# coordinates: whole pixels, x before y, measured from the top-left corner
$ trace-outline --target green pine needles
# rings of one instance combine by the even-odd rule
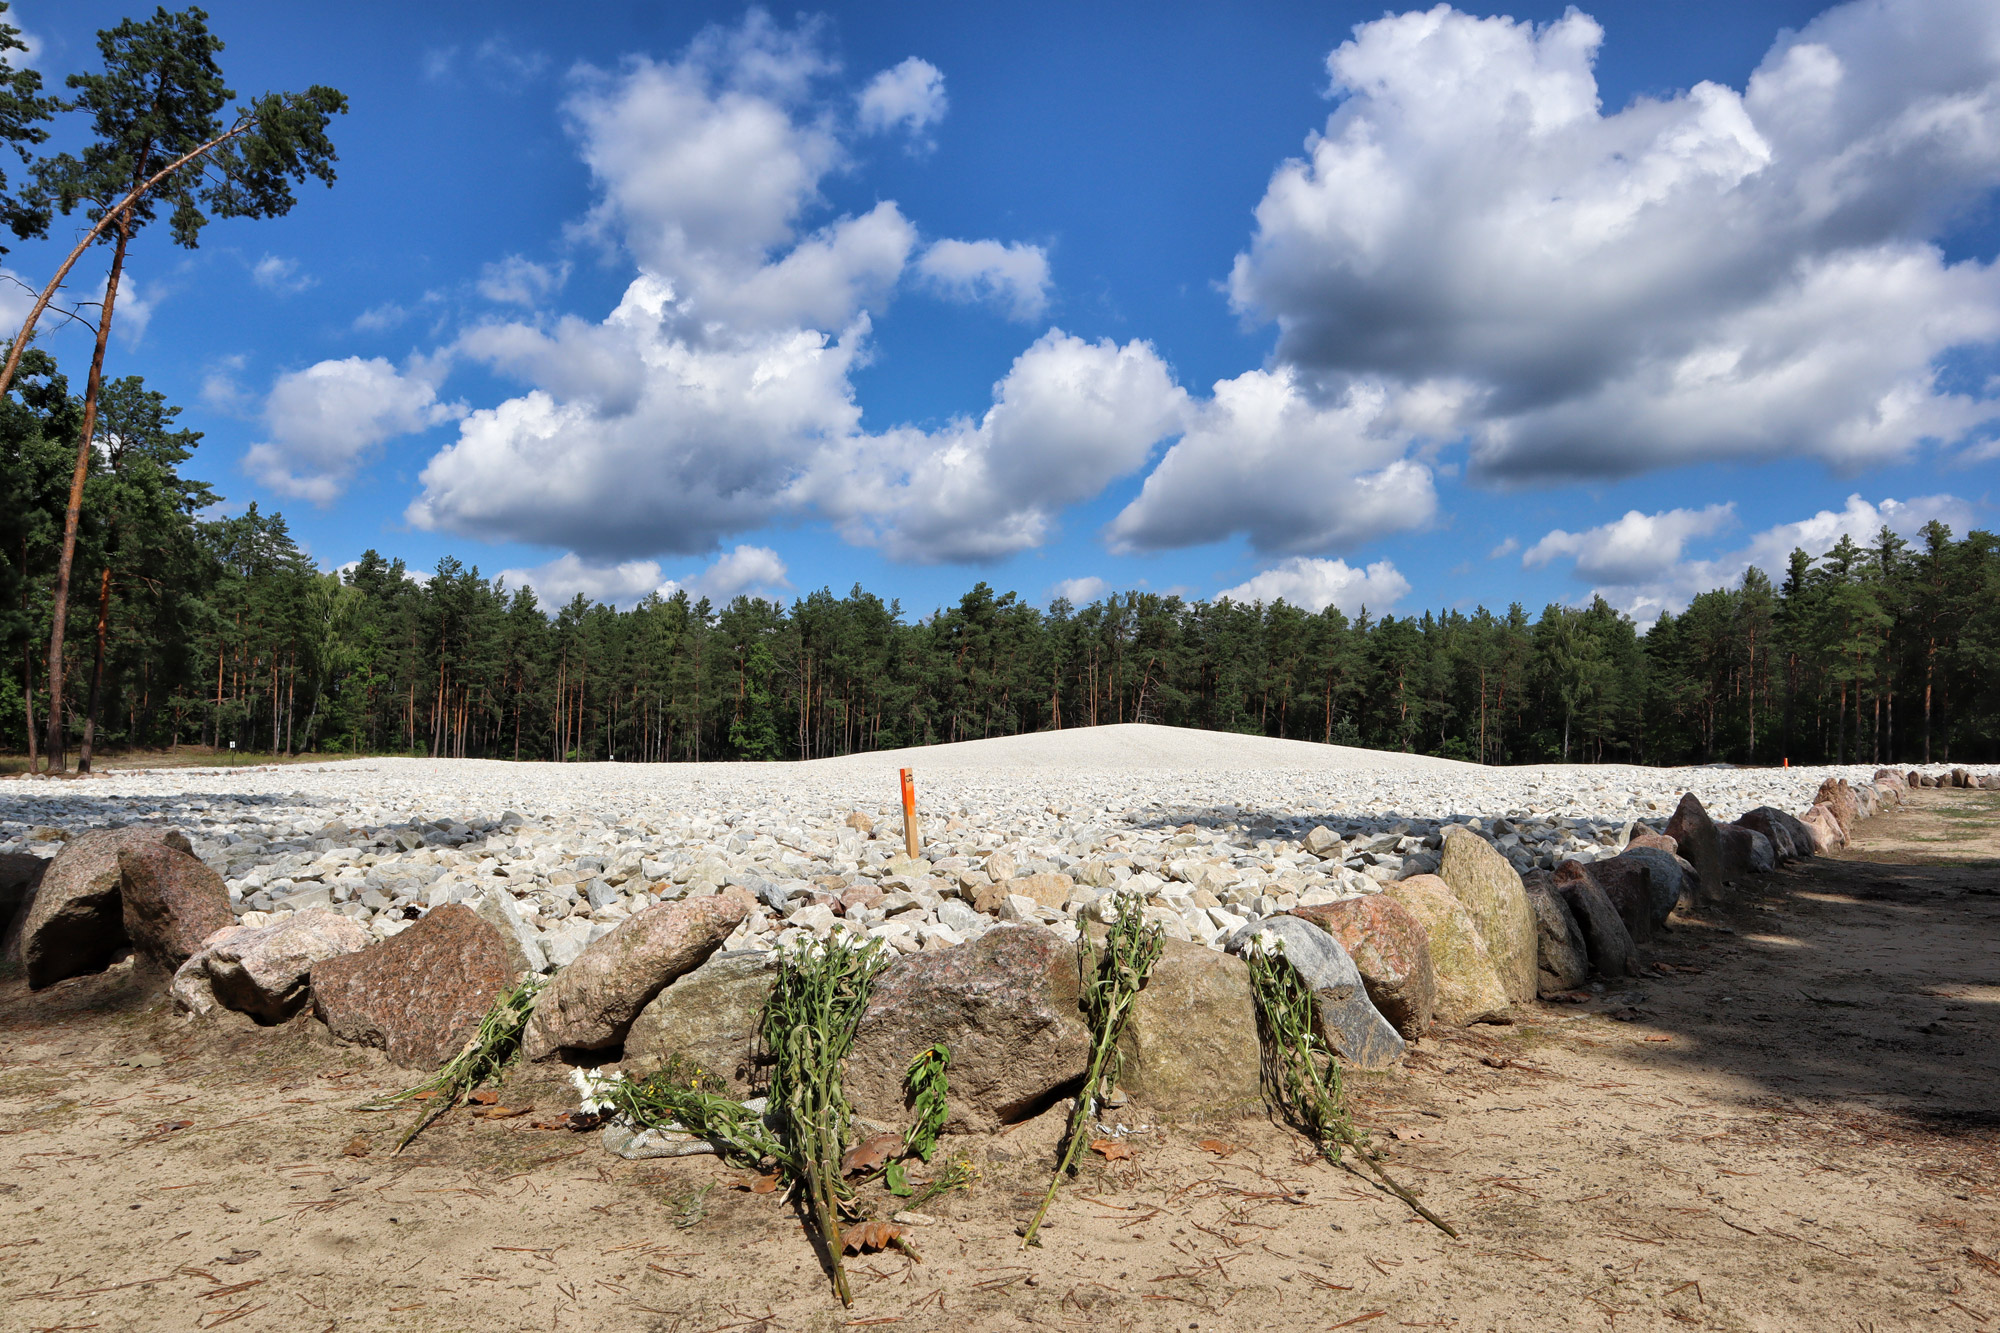
[[[1386,1188],[1429,1222],[1456,1239],[1457,1232],[1418,1201],[1407,1189],[1390,1177],[1381,1163],[1381,1155],[1349,1117],[1337,1062],[1318,1034],[1316,996],[1281,949],[1267,947],[1268,936],[1259,936],[1246,953],[1259,1021],[1266,1096],[1279,1115],[1313,1143],[1330,1163],[1353,1169],[1343,1158],[1343,1148],[1351,1148]]]
[[[1084,1015],[1092,1037],[1091,1055],[1048,1190],[1023,1234],[1023,1248],[1039,1245],[1038,1231],[1064,1177],[1074,1173],[1081,1153],[1089,1139],[1088,1128],[1099,1098],[1117,1079],[1121,1064],[1118,1043],[1137,997],[1164,949],[1164,931],[1144,923],[1144,902],[1137,895],[1121,894],[1115,900],[1116,912],[1101,956],[1092,941],[1084,912],[1079,911],[1077,952]]]
[[[429,1095],[433,1102],[395,1146],[398,1154],[426,1127],[463,1102],[470,1093],[484,1083],[497,1078],[518,1056],[520,1039],[546,980],[531,974],[497,998],[463,1048],[430,1079],[360,1110],[393,1110],[411,1100]]]

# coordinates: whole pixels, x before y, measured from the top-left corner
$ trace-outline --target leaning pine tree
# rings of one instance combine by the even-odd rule
[[[214,59],[224,45],[206,26],[207,14],[195,7],[175,14],[162,7],[147,21],[128,20],[97,35],[104,71],[70,76],[66,85],[75,94],[58,107],[89,113],[94,138],[79,154],[62,153],[37,165],[37,196],[68,214],[81,208],[92,224],[40,294],[0,367],[0,397],[6,394],[39,318],[84,252],[108,240],[113,252],[102,299],[55,579],[47,673],[50,704],[47,725],[48,771],[62,771],[64,650],[70,579],[102,383],[103,364],[122,272],[132,237],[168,205],[174,242],[192,249],[209,219],[281,217],[296,203],[292,185],[310,176],[332,185],[336,155],[326,130],[332,116],[346,111],[346,95],[317,84],[300,93],[267,93],[224,113],[235,99]]]

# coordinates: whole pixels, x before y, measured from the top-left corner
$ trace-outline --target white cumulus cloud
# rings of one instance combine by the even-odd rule
[[[1745,571],[1755,565],[1775,583],[1783,583],[1793,549],[1818,559],[1844,536],[1871,547],[1884,526],[1906,540],[1914,540],[1927,523],[1940,520],[1961,536],[1974,524],[1971,504],[1946,494],[1871,502],[1854,493],[1839,510],[1821,510],[1808,518],[1772,526],[1754,533],[1738,548],[1702,559],[1684,554],[1690,540],[1721,531],[1733,516],[1733,505],[1649,515],[1630,513],[1613,523],[1578,534],[1552,532],[1524,555],[1524,563],[1544,564],[1558,557],[1574,556],[1578,577],[1592,582],[1591,591],[1648,624],[1662,611],[1679,613],[1698,593],[1738,585]],[[1657,552],[1642,549],[1649,538],[1661,543]]]
[[[563,286],[569,274],[569,264],[551,265],[538,264],[519,255],[510,255],[499,261],[484,265],[476,289],[486,300],[535,308]]]
[[[942,72],[928,62],[911,56],[897,65],[874,76],[858,96],[857,111],[860,128],[867,133],[882,133],[903,127],[916,134],[942,119],[948,107]]]
[[[1316,613],[1331,605],[1352,617],[1365,606],[1373,613],[1384,612],[1410,591],[1409,581],[1388,561],[1378,561],[1361,568],[1350,567],[1340,559],[1293,557],[1233,587],[1222,590],[1216,596],[1242,603],[1270,603],[1280,600]]]
[[[417,432],[463,416],[464,407],[438,401],[434,367],[420,364],[402,372],[384,358],[328,360],[278,377],[266,400],[263,411],[269,440],[251,445],[242,462],[249,475],[278,492],[326,505],[339,496],[354,473],[381,443],[395,436]]]
[[[1074,607],[1083,607],[1103,597],[1109,590],[1109,584],[1098,576],[1081,576],[1058,581],[1049,589],[1046,601],[1050,605],[1059,600],[1066,600]]]
[[[297,259],[269,254],[265,254],[251,268],[253,279],[258,286],[279,295],[292,295],[316,285],[316,278],[300,273]]]
[[[769,594],[788,587],[786,563],[773,549],[741,544],[685,580],[665,579],[659,561],[590,562],[571,551],[536,567],[503,569],[498,577],[510,587],[532,587],[544,610],[552,612],[581,594],[588,601],[628,608],[655,592],[664,598],[684,589],[692,596],[723,605],[741,593]]]
[[[1321,131],[1273,176],[1229,286],[1239,311],[1278,324],[1277,360],[1329,395],[1356,381],[1460,385],[1475,477],[1609,476],[1704,460],[1805,455],[1845,469],[1904,456],[1926,440],[1954,441],[2000,416],[2000,403],[1944,386],[1934,369],[1941,353],[2000,340],[2000,274],[1981,260],[1946,261],[1935,240],[2000,181],[2000,9],[1982,0],[1869,0],[1837,7],[1775,43],[1741,93],[1714,82],[1606,112],[1592,71],[1603,29],[1577,9],[1547,25],[1465,15],[1443,5],[1362,25],[1327,60],[1338,104]]]
[[[1437,501],[1430,467],[1404,456],[1412,441],[1449,423],[1460,409],[1450,393],[1400,393],[1377,382],[1355,383],[1327,403],[1314,402],[1291,369],[1282,367],[1216,383],[1211,400],[1189,408],[1185,433],[1148,476],[1138,496],[1111,522],[1107,534],[1114,550],[1148,551],[1202,544],[1244,532],[1256,550],[1271,552],[1348,551],[1385,534],[1423,527],[1435,516]]]
[[[1095,495],[1113,480],[1143,468],[1157,442],[1179,429],[1187,398],[1150,344],[1089,342],[1053,328],[1017,358],[1006,377],[994,387],[994,404],[977,422],[962,418],[935,432],[906,428],[845,442],[824,452],[792,489],[794,499],[836,519],[848,540],[879,547],[893,558],[914,562],[993,560],[1040,545],[1054,533],[1059,509]]]
[[[914,267],[932,289],[959,302],[989,301],[1003,308],[1011,318],[1027,323],[1039,319],[1046,310],[1050,277],[1046,252],[1039,246],[990,240],[968,241],[946,239],[931,244],[918,258]]]
[[[1688,539],[1714,534],[1733,520],[1734,503],[1720,503],[1699,510],[1677,509],[1649,515],[1633,509],[1615,521],[1575,534],[1558,528],[1548,533],[1522,554],[1523,568],[1534,568],[1566,556],[1573,559],[1575,572],[1581,577],[1611,584],[1635,584],[1655,576],[1680,561]]]

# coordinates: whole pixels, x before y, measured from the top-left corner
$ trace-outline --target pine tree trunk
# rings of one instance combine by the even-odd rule
[[[106,651],[111,580],[109,560],[101,572],[96,624],[94,660],[83,735],[79,753],[78,770],[79,774],[91,772],[95,728],[99,712],[102,680]]]
[[[130,235],[129,224],[121,217],[103,302],[88,379],[79,443],[65,515],[64,533],[55,582],[47,673],[50,691],[47,743],[50,773],[61,773],[65,768],[62,699],[64,668],[63,652],[69,590],[85,482],[88,474],[105,354],[122,268]]]

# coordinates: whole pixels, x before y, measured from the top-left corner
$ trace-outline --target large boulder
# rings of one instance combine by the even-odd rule
[[[119,853],[123,847],[159,843],[191,855],[191,845],[177,829],[134,827],[89,831],[67,842],[49,865],[22,920],[20,949],[30,987],[39,989],[65,978],[103,969],[117,952],[129,943],[124,924]]]
[[[44,858],[24,853],[0,853],[0,933],[13,934],[12,928],[18,916],[32,898],[49,864]]]
[[[282,914],[262,926],[234,925],[217,932],[176,971],[170,991],[179,1009],[204,1017],[220,1008],[243,1012],[264,1023],[283,1022],[302,1008],[308,996],[308,978],[313,964],[366,948],[373,938],[368,931],[354,920],[323,908]]]
[[[1840,827],[1844,844],[1855,836],[1861,815],[1860,808],[1853,790],[1845,780],[1830,777],[1823,782],[1812,802],[1816,805],[1826,805],[1833,813]]]
[[[505,888],[496,886],[488,889],[473,906],[478,915],[505,935],[513,938],[523,954],[529,969],[538,972],[548,971],[550,966],[541,935],[521,914],[513,894]]]
[[[1721,840],[1714,823],[1696,796],[1690,792],[1684,794],[1666,829],[1666,835],[1674,839],[1680,856],[1685,858],[1695,867],[1698,879],[1696,901],[1702,905],[1717,905],[1724,901],[1725,893]]]
[[[1170,1118],[1227,1114],[1256,1106],[1261,1098],[1261,1053],[1248,968],[1243,960],[1196,944],[1168,939],[1133,1007],[1129,1022],[1119,1041],[1123,1061],[1119,1083],[1138,1105]]]
[[[1716,826],[1725,877],[1729,880],[1770,873],[1778,867],[1773,844],[1764,834],[1740,823],[1729,823]]]
[[[1283,942],[1283,953],[1315,996],[1316,1032],[1329,1048],[1361,1068],[1386,1069],[1405,1054],[1406,1043],[1370,1001],[1361,974],[1339,941],[1311,921],[1295,915],[1276,915],[1244,927],[1230,941],[1231,951],[1242,952],[1259,935],[1275,936]]]
[[[751,1097],[767,1090],[767,1064],[759,1058],[763,1015],[781,963],[773,950],[734,950],[715,953],[703,964],[665,987],[636,1017],[625,1039],[622,1067],[632,1077],[645,1077],[679,1059],[683,1064],[696,1066],[722,1081],[734,1096]]]
[[[1444,880],[1434,875],[1419,875],[1387,885],[1384,892],[1410,910],[1423,925],[1437,984],[1436,1023],[1457,1028],[1481,1021],[1506,1021],[1509,1016],[1509,994],[1470,913]]]
[[[1814,854],[1825,854],[1846,847],[1848,839],[1833,808],[1823,804],[1814,804],[1801,818],[1801,822],[1809,831],[1815,843]]]
[[[1538,871],[1524,878],[1524,890],[1537,920],[1538,993],[1544,996],[1576,989],[1589,979],[1589,963],[1587,946],[1580,928],[1565,901],[1553,888],[1549,872]]]
[[[1447,830],[1437,877],[1443,880],[1471,914],[1510,1001],[1534,1000],[1537,990],[1536,929],[1518,871],[1486,839],[1468,829],[1456,826]]]
[[[1655,832],[1647,826],[1640,826],[1635,829],[1624,850],[1652,848],[1663,851],[1671,855],[1679,855],[1679,847],[1675,839],[1664,834]]]
[[[518,946],[461,903],[437,906],[401,932],[364,949],[312,963],[308,980],[314,1011],[334,1035],[347,1041],[379,1047],[399,1066],[435,1069],[458,1053],[495,1001],[530,969]]]
[[[638,1013],[673,980],[696,969],[713,954],[748,913],[740,900],[719,894],[663,903],[634,914],[592,944],[548,984],[522,1037],[523,1056],[530,1061],[547,1059],[563,1050],[598,1051],[621,1044]]]
[[[122,926],[138,954],[169,973],[177,971],[215,932],[233,927],[236,921],[222,877],[194,856],[161,842],[145,841],[122,845],[117,856],[122,879]]]
[[[1575,861],[1564,861],[1553,874],[1552,885],[1568,906],[1582,933],[1592,970],[1605,977],[1614,978],[1634,974],[1639,966],[1636,947],[1620,913],[1593,880],[1585,866]]]
[[[1774,851],[1782,862],[1814,855],[1818,841],[1799,819],[1775,807],[1763,806],[1747,812],[1736,822],[1764,834],[1772,842]]]
[[[1424,924],[1408,907],[1389,895],[1377,893],[1331,903],[1293,908],[1293,914],[1308,920],[1332,936],[1352,960],[1377,1011],[1406,1039],[1417,1039],[1428,1030],[1437,1010],[1437,981]]]
[[[1665,926],[1671,914],[1684,900],[1691,901],[1697,885],[1697,878],[1690,864],[1676,855],[1651,846],[1632,846],[1614,860],[1636,862],[1645,866],[1649,872],[1651,893],[1650,916],[1651,928],[1655,931]]]
[[[1580,866],[1583,873],[1613,906],[1634,942],[1650,941],[1655,934],[1653,868],[1643,857],[1620,856],[1587,863],[1569,862]],[[1674,878],[1678,886],[1679,873],[1676,865]]]
[[[1038,924],[998,924],[968,944],[892,959],[877,979],[848,1064],[843,1090],[858,1114],[882,1123],[900,1123],[908,1117],[902,1078],[912,1058],[936,1042],[951,1048],[949,1129],[984,1133],[1036,1115],[1075,1087],[1086,1071],[1090,1037],[1080,1012],[1080,988],[1075,946]]]

